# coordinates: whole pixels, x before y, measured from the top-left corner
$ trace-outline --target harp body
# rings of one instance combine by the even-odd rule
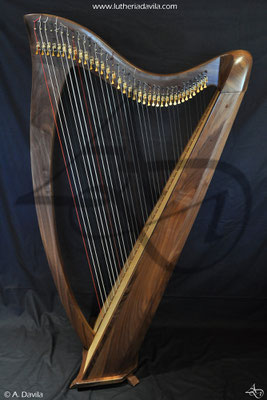
[[[68,20],[48,15],[31,15],[24,16],[30,39],[32,59],[31,144],[31,159],[33,183],[39,226],[44,246],[53,277],[66,312],[84,347],[81,369],[71,387],[89,386],[116,383],[128,378],[134,385],[137,381],[131,375],[137,367],[138,351],[191,229],[226,141],[247,86],[252,62],[250,54],[245,51],[232,51],[182,73],[167,75],[151,74],[135,67],[114,51],[92,32]],[[213,85],[216,90],[167,180],[165,185],[127,259],[127,268],[119,275],[112,299],[110,293],[94,323],[89,324],[76,299],[65,270],[59,244],[53,201],[52,168],[52,156],[59,123],[57,119],[58,105],[66,78],[62,68],[62,60],[68,58],[72,63],[72,67],[81,65],[89,71],[93,68],[102,80],[106,80],[133,102],[141,102],[146,107],[177,107],[194,96],[206,86]],[[97,57],[88,49],[80,47],[79,38],[94,44],[106,58]],[[57,41],[56,34],[71,35],[72,42]]]

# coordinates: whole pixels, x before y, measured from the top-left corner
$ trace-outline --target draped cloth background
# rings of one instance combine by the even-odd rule
[[[42,0],[12,1],[2,0],[0,17],[1,27],[0,47],[1,51],[0,172],[1,285],[0,298],[0,395],[2,399],[6,390],[21,396],[23,392],[41,392],[44,399],[174,399],[244,399],[250,396],[244,393],[254,384],[267,392],[267,346],[266,342],[267,288],[267,216],[266,207],[267,185],[267,142],[266,138],[267,106],[267,48],[266,1],[237,0],[220,2],[208,0],[178,1],[178,11],[93,11],[90,0],[62,1]],[[69,18],[91,29],[134,64],[153,72],[170,73],[189,68],[229,50],[244,49],[251,52],[254,60],[250,84],[207,195],[167,290],[140,352],[140,362],[137,374],[141,381],[134,389],[126,384],[108,388],[80,391],[68,390],[68,385],[78,371],[81,354],[81,345],[66,316],[54,287],[40,238],[32,194],[29,148],[29,122],[31,79],[31,62],[27,35],[23,22],[23,14],[45,12]]]

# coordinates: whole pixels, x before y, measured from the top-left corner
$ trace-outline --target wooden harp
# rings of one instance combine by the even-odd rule
[[[36,208],[42,240],[57,289],[68,316],[84,347],[82,366],[71,387],[100,385],[120,382],[127,379],[134,384],[138,381],[132,374],[137,367],[138,351],[193,224],[247,87],[252,61],[250,54],[241,50],[229,52],[187,71],[175,74],[163,75],[149,73],[134,66],[123,58],[91,31],[66,19],[50,15],[29,14],[25,16],[32,57],[32,88],[30,133],[32,174]],[[62,181],[71,201],[71,219],[76,233],[77,260],[73,260],[66,237],[68,230],[57,215],[60,208],[57,203],[59,190],[55,182],[59,176],[63,176]],[[80,291],[76,289],[74,275],[88,288],[93,313],[87,317]],[[79,279],[79,265],[86,265],[88,278]],[[68,267],[69,263],[76,268],[70,273]],[[57,158],[61,159],[57,170]]]

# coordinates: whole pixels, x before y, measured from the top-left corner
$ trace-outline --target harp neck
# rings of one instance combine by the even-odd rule
[[[122,57],[90,30],[84,28],[66,19],[44,14],[30,14],[25,17],[30,37],[33,57],[42,59],[43,64],[49,63],[52,56],[55,64],[60,70],[63,59],[67,58],[70,68],[82,66],[98,75],[122,92],[126,96],[144,105],[155,107],[163,107],[174,106],[190,100],[210,85],[217,85],[218,81],[220,58],[216,58],[195,68],[180,73],[163,75],[150,73],[136,67]]]

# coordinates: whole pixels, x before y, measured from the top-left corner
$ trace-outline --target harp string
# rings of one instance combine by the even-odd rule
[[[169,117],[173,127],[173,136],[174,148],[174,152],[175,158],[173,159],[177,160],[179,157],[179,145],[178,136],[179,134],[175,118],[174,119],[174,115],[173,108],[175,107],[168,107]]]
[[[160,145],[161,152],[162,166],[162,170],[164,179],[164,183],[167,181],[169,169],[167,158],[166,147],[165,149],[164,142],[164,133],[162,127],[162,122],[160,117],[161,115],[160,109],[159,111],[157,107],[155,107],[155,112],[157,124],[159,141]]]
[[[78,84],[78,79],[76,75],[74,75],[75,81],[73,84],[72,75],[69,66],[68,62],[66,61],[67,66],[68,70],[68,75],[70,79],[72,90],[75,101],[76,107],[76,115],[78,115],[79,122],[80,128],[80,132],[76,124],[76,135],[78,139],[80,148],[80,152],[82,155],[84,168],[86,173],[87,181],[87,186],[89,190],[91,199],[93,203],[93,207],[95,218],[96,223],[98,228],[100,240],[103,250],[105,261],[107,266],[108,276],[112,290],[114,291],[114,284],[116,289],[116,279],[113,272],[113,268],[112,268],[115,264],[110,258],[109,253],[106,253],[104,245],[104,242],[106,246],[106,236],[104,230],[102,233],[100,226],[104,229],[103,224],[102,215],[97,204],[97,199],[95,199],[96,196],[91,187],[88,173],[88,169],[90,171],[90,175],[94,188],[95,186],[92,169],[89,160],[88,152],[83,149],[86,145],[86,140],[80,115],[76,97],[76,92],[78,93],[79,101],[81,108],[82,106],[82,102]],[[108,296],[107,295],[102,273],[100,266],[99,267],[101,275],[101,283],[104,288],[104,293],[103,304]],[[84,125],[86,128],[87,137],[88,136],[88,132],[84,114],[83,115]],[[92,149],[89,145],[90,150],[91,159],[93,159],[92,154]],[[75,112],[72,106],[73,117],[75,118]],[[69,91],[69,99],[71,102],[71,96]],[[107,260],[107,256],[110,264],[110,268]],[[80,138],[80,134],[81,132],[82,144]],[[86,204],[84,204],[84,208],[87,209]],[[84,158],[84,154],[86,155],[86,159]],[[93,165],[94,169],[95,171],[95,165]],[[92,233],[91,238],[94,237]],[[67,74],[65,78],[67,80]],[[90,145],[90,139],[88,144]],[[104,235],[102,234],[104,231]]]
[[[136,217],[135,210],[137,200],[138,204],[141,210],[142,216],[142,222],[145,223],[142,202],[140,194],[140,184],[139,186],[140,181],[138,178],[138,174],[136,166],[134,152],[133,147],[131,141],[131,137],[129,127],[129,122],[125,106],[123,93],[116,90],[116,97],[118,105],[121,124],[122,124],[122,128],[123,138],[126,145],[129,149],[130,155],[130,160],[128,154],[128,160],[125,154],[125,161],[127,172],[128,181],[129,183],[132,177],[134,179],[133,186],[133,191],[136,186],[137,191],[137,195],[138,199],[134,195],[135,201],[133,208],[135,224],[135,232],[136,230],[135,238],[137,238],[139,230],[139,226],[138,221]],[[129,176],[128,169],[130,167],[130,174]],[[115,98],[113,98],[113,99],[115,103]],[[120,97],[121,94],[121,99]]]
[[[174,131],[173,128],[172,120],[171,116],[170,107],[168,107],[168,116],[169,126],[171,134],[172,148],[172,157],[173,155],[172,170],[176,163],[176,155],[175,148],[177,148],[177,143],[175,143],[175,136],[176,136]]]
[[[84,167],[91,199],[92,199],[95,218],[97,226],[105,260],[107,265],[114,265],[114,264],[105,250],[105,246],[107,246],[107,240],[106,238],[104,224],[102,216],[103,215],[101,211],[97,205],[97,201],[95,193],[93,193],[90,183],[89,174],[95,187],[95,182],[92,168],[90,163],[86,162],[84,154],[85,154],[88,161],[88,153],[84,151],[82,145],[81,141],[80,136],[82,137],[83,145],[85,145],[85,136],[83,130],[81,119],[77,102],[76,93],[69,64],[66,58],[66,70],[65,68],[63,58],[61,58],[61,62],[65,77],[65,80],[68,93],[69,101],[71,105],[72,115],[75,125],[78,140],[80,148],[80,152],[82,157]],[[107,295],[100,266],[98,260],[98,264],[101,274],[101,283],[104,289],[105,296],[103,299],[104,302]],[[110,269],[108,269],[108,276],[112,287],[114,283],[110,273]],[[88,216],[87,211],[86,203],[84,200],[83,204],[84,210]],[[91,142],[89,141],[90,154],[92,154]],[[95,164],[93,164],[93,168],[96,176],[97,176],[95,169],[96,169]],[[75,110],[72,99],[71,91],[74,98]],[[73,156],[75,166],[76,164],[76,156]],[[81,184],[80,189],[81,193],[84,193]],[[78,117],[79,122],[78,124],[76,116]],[[69,86],[68,77],[70,81],[70,85]],[[58,42],[58,34],[57,36],[57,44]],[[79,175],[78,170],[76,175]],[[102,202],[100,204],[104,205]],[[80,130],[78,127],[79,124]],[[77,76],[76,79],[77,82]],[[95,243],[94,246],[95,249]]]
[[[166,134],[165,125],[163,119],[162,113],[163,113],[162,109],[164,108],[160,107],[159,110],[161,126],[162,130],[162,134],[164,151],[166,159],[167,173],[167,178],[165,182],[166,183],[171,173],[170,158],[168,155],[168,152],[166,140],[167,135]]]
[[[170,156],[168,155],[168,151],[166,139],[167,138],[166,127],[163,120],[163,111],[161,111],[165,108],[161,107],[159,109],[160,119],[162,130],[163,143],[165,156],[166,158],[167,174],[167,178],[165,182],[166,183],[171,173],[172,169],[170,163]]]
[[[79,203],[79,210],[83,221],[87,239],[87,243],[93,263],[98,289],[103,306],[106,294],[102,273],[96,248],[94,241],[89,240],[92,236],[92,229],[87,209],[77,165],[76,158],[73,148],[65,111],[61,96],[56,72],[53,59],[50,53],[50,60],[55,82],[56,84],[59,101],[58,114],[61,126],[63,138],[72,174],[72,178],[76,192],[76,196]],[[49,63],[47,62],[47,65],[52,86],[56,102],[55,86],[53,83],[52,75],[50,71]],[[64,68],[63,69],[66,84],[68,84],[66,72]],[[48,41],[46,25],[45,23],[45,31],[46,39]],[[43,43],[43,38],[41,30],[39,29],[40,36]],[[65,127],[65,131],[63,126],[61,112],[63,116]],[[69,97],[73,111],[73,104],[70,95]],[[78,100],[74,97],[76,105]],[[70,94],[69,88],[67,85],[69,96]],[[57,40],[58,42],[57,29],[56,31]],[[77,126],[77,121],[75,120],[76,128]],[[47,55],[45,55],[46,59],[47,60]],[[83,132],[81,130],[82,135],[83,137]],[[64,64],[62,64],[63,68]]]
[[[205,93],[202,92],[201,95],[202,95],[203,103],[203,113],[206,108],[206,104]]]
[[[138,220],[136,217],[136,197],[134,194],[134,181],[132,185],[132,175],[136,176],[136,170],[133,171],[132,168],[133,162],[132,164],[133,157],[132,146],[129,145],[130,142],[128,136],[127,138],[126,123],[128,126],[128,121],[125,122],[123,117],[124,117],[122,110],[122,100],[119,95],[119,91],[116,91],[116,100],[114,95],[114,91],[110,87],[110,91],[112,95],[114,108],[117,100],[119,117],[121,124],[121,152],[123,156],[126,174],[126,178],[128,183],[127,187],[128,186],[131,191],[131,207],[130,211],[132,214],[133,223],[134,227],[134,241],[136,241],[139,233],[139,229]],[[124,149],[129,149],[129,155]],[[108,91],[108,85],[106,85]],[[130,160],[128,159],[130,154]],[[119,120],[118,125],[119,127]]]
[[[116,202],[116,198],[114,186],[111,174],[111,169],[109,165],[107,152],[106,151],[105,139],[103,133],[100,120],[100,114],[101,110],[99,110],[94,87],[92,80],[91,73],[89,72],[90,83],[94,100],[94,104],[96,109],[97,116],[99,128],[98,132],[96,136],[98,141],[98,136],[100,136],[106,163],[108,167],[107,171],[108,175],[106,173],[106,169],[103,162],[103,170],[108,191],[113,219],[115,228],[115,233],[117,238],[119,238],[119,232],[122,232],[121,222],[120,215],[118,211],[118,207]],[[108,111],[105,97],[103,93],[103,87],[101,86],[102,97],[100,104],[104,103],[104,112],[108,124],[109,136],[111,140],[113,150],[115,150],[111,127],[110,125]],[[121,259],[127,263],[127,254],[125,245],[124,238],[122,238],[122,243],[117,239],[119,247]],[[126,267],[124,263],[124,272],[126,271]],[[111,186],[112,191],[109,190],[109,186]],[[114,233],[112,229],[113,234],[113,238],[115,238]],[[120,265],[120,261],[118,257],[118,263]],[[102,154],[100,151],[100,155],[102,159]],[[116,159],[116,166],[117,164],[117,157]],[[110,196],[112,192],[112,197]],[[122,269],[120,266],[120,270]],[[101,82],[102,85],[102,79]],[[101,148],[101,146],[98,147]]]
[[[156,202],[158,198],[159,194],[157,191],[157,184],[156,180],[157,174],[157,168],[155,154],[154,149],[153,138],[150,136],[148,127],[147,122],[145,117],[144,108],[143,104],[140,105],[141,111],[141,117],[143,118],[143,122],[145,135],[147,146],[148,152],[150,155],[150,161],[148,165],[148,168],[151,174],[152,178],[151,183],[153,186],[153,192],[155,196],[155,198],[154,202]]]
[[[86,87],[86,90],[89,102],[90,108],[92,112],[93,126],[91,125],[90,129],[92,138],[95,156],[97,163],[97,172],[95,169],[95,173],[98,187],[102,189],[102,196],[99,200],[102,205],[102,210],[106,225],[106,231],[105,235],[108,239],[109,246],[107,246],[107,251],[110,251],[112,255],[113,263],[111,266],[112,269],[118,264],[116,260],[118,260],[118,253],[117,246],[115,241],[113,227],[112,227],[115,220],[114,211],[111,204],[109,209],[110,192],[108,188],[108,196],[105,189],[105,184],[107,180],[106,174],[104,173],[104,179],[101,170],[101,164],[105,172],[104,160],[101,151],[100,153],[100,157],[98,156],[97,145],[100,149],[101,143],[99,142],[98,127],[96,120],[97,119],[99,123],[99,129],[101,129],[101,124],[99,119],[98,110],[96,110],[97,118],[96,118],[93,107],[93,102],[97,104],[93,90],[92,84],[91,87],[91,91],[89,91],[89,87],[87,77],[85,70],[83,65],[83,74]],[[84,96],[86,108],[86,112],[88,120],[90,121],[88,106],[85,96]],[[112,273],[115,283],[118,273],[113,271]],[[113,249],[115,246],[116,256],[115,255]],[[89,146],[90,144],[90,137],[88,137]],[[92,154],[92,160],[94,163],[94,158]],[[112,214],[112,218],[111,216],[110,209],[111,207]],[[108,226],[111,230],[111,235],[110,232]],[[81,81],[82,86],[83,88],[82,79]],[[101,183],[99,185],[99,178]],[[114,289],[112,289],[113,293],[114,295]],[[94,129],[96,134],[94,134]],[[101,195],[101,192],[98,193]],[[120,264],[117,266],[120,267]]]
[[[129,238],[131,243],[131,247],[133,247],[136,238],[135,233],[136,232],[134,223],[133,218],[133,214],[132,210],[134,210],[133,196],[132,194],[131,185],[129,185],[129,196],[127,189],[125,192],[122,184],[123,180],[120,175],[120,169],[118,165],[119,161],[116,155],[116,147],[118,150],[118,158],[120,158],[120,164],[126,173],[129,183],[129,178],[128,171],[126,163],[124,151],[119,151],[120,148],[123,149],[123,145],[121,131],[118,118],[117,109],[117,105],[115,104],[115,100],[113,90],[108,91],[107,80],[103,86],[101,76],[99,71],[99,78],[103,97],[108,97],[108,106],[110,111],[112,124],[113,124],[115,143],[111,142],[114,144],[114,149],[116,165],[119,178],[120,188],[122,192],[122,196],[124,208],[124,212],[127,220],[128,232]],[[127,208],[127,204],[131,204],[131,208],[128,212]],[[106,96],[105,95],[103,87],[105,87]]]
[[[169,108],[160,107],[148,108],[138,101],[131,101],[101,77],[100,70],[93,75],[76,56],[81,49],[79,31],[77,38],[71,33],[73,44],[69,39],[69,32],[62,23],[58,29],[56,21],[56,33],[57,49],[62,48],[67,39],[68,47],[74,49],[74,57],[64,57],[59,53],[70,108],[63,105],[57,75],[61,73],[50,52],[45,53],[46,66],[57,110],[57,116],[64,145],[60,146],[65,164],[78,222],[100,312],[105,313],[120,283],[121,271],[125,273],[128,267],[128,256],[160,195],[165,184],[191,136],[194,128],[189,104]],[[200,93],[199,99],[194,102],[199,120],[205,106],[204,94]],[[75,126],[75,138],[71,135],[66,113],[70,113]],[[94,44],[95,58],[102,61],[102,50]],[[39,31],[41,48],[45,48],[40,17],[39,22]],[[135,126],[142,146],[142,153],[138,150]],[[102,256],[104,259],[107,275],[101,270]],[[75,140],[78,145],[81,160],[77,159]],[[89,192],[89,200],[83,195],[84,186]],[[49,40],[47,34],[46,21],[44,21],[46,44]],[[181,125],[180,115],[183,113],[185,124]],[[84,36],[83,47],[83,55],[86,51]],[[79,169],[81,163],[84,174],[80,174]],[[112,159],[109,153],[109,145],[112,150]],[[113,182],[114,168],[116,177]],[[119,77],[119,66],[116,65]],[[120,195],[120,203],[116,201]]]
[[[39,50],[39,54],[46,87],[52,112],[56,130],[60,145],[61,149],[67,176],[75,208],[75,212],[77,217],[79,228],[81,232],[82,240],[86,255],[86,259],[89,266],[90,271],[95,292],[97,300],[98,305],[101,312],[101,307],[96,287],[96,284],[93,275],[92,268],[87,248],[83,230],[79,215],[78,210],[71,181],[67,163],[59,130],[56,117],[56,112],[54,108],[53,103],[51,96],[46,74],[44,67],[43,61],[41,55],[40,48]],[[36,41],[36,45],[38,42],[36,30],[36,22],[39,21],[39,35],[43,44],[43,40],[41,32],[41,17],[40,17],[34,21],[34,33]],[[55,101],[56,102],[55,92],[53,84],[53,81],[51,81],[51,84]],[[48,69],[50,80],[51,76],[50,70],[48,65]],[[61,118],[59,123],[63,124],[62,123]],[[47,58],[46,61],[47,63]]]
[[[102,232],[99,225],[100,237],[103,253],[107,267],[111,288],[114,296],[114,287],[116,290],[118,284],[116,280],[117,274],[115,270],[116,262],[113,248],[117,249],[115,241],[111,242],[111,238],[115,235],[109,233],[108,225],[112,226],[108,205],[108,200],[105,192],[103,178],[100,163],[96,149],[95,137],[89,113],[86,99],[84,93],[84,88],[81,77],[80,70],[78,65],[78,78],[76,73],[75,64],[71,58],[71,64],[74,77],[74,86],[72,83],[73,92],[73,96],[77,91],[78,95],[80,108],[82,112],[82,117],[85,128],[87,140],[89,145],[90,154],[90,158],[93,165],[94,172],[91,176],[93,187],[103,187],[103,196],[98,203],[102,205],[102,209],[103,213],[100,212],[96,202],[94,202],[93,207],[97,223],[98,224],[97,214],[101,216],[100,222],[101,224]],[[88,154],[86,150],[86,144],[85,135],[82,135],[84,148],[80,147],[81,152],[86,154],[86,163],[84,160],[84,166],[86,170],[91,168]],[[79,108],[76,102],[76,112],[80,120],[81,134],[82,132],[82,125]],[[84,99],[84,105],[83,104],[78,81],[80,81]],[[90,137],[88,130],[88,124],[89,124],[94,150],[92,149]],[[94,197],[94,193],[93,195],[90,182],[88,179],[88,185],[90,192],[90,196]],[[65,57],[68,68],[68,74],[72,81],[70,67],[66,58]],[[95,121],[95,115],[94,117],[93,107],[91,107],[93,121]],[[92,100],[89,92],[89,100],[91,106],[92,104]],[[76,131],[80,145],[81,145],[79,138],[79,131]],[[106,228],[105,230],[102,216],[104,217]],[[99,182],[97,171],[98,170],[101,185]],[[108,247],[106,236],[109,240],[109,245]],[[96,164],[94,157],[93,150],[96,157]],[[104,242],[102,241],[102,234],[103,232]],[[69,39],[67,35],[67,40],[69,45]],[[87,114],[87,121],[85,115],[85,114]],[[84,106],[85,104],[85,112],[84,110]],[[107,211],[107,217],[105,211]],[[106,262],[108,258],[109,262]],[[88,87],[87,82],[86,85]]]
[[[144,135],[145,137],[144,132],[143,125],[141,119],[140,107],[138,102],[137,101],[135,102],[138,115],[139,127],[141,135],[143,148],[144,152],[145,162],[146,167],[148,168],[149,164],[150,166],[148,151],[145,140]],[[148,184],[150,192],[151,197],[155,203],[156,197],[156,195],[154,189],[153,191],[152,181],[153,180],[149,179],[149,175],[150,169],[148,169]]]
[[[139,107],[141,111],[140,114],[141,119],[143,128],[143,131],[146,143],[148,155],[149,158],[147,166],[148,172],[151,177],[152,178],[148,180],[151,181],[151,185],[153,189],[153,203],[155,203],[158,197],[157,194],[156,188],[155,171],[157,171],[154,158],[153,157],[153,146],[149,140],[147,125],[145,118],[144,112],[144,108],[141,102]]]
[[[198,103],[198,97],[197,95],[195,103],[196,105],[196,112],[198,120],[200,119],[200,111]]]
[[[181,130],[179,122],[177,117],[175,108],[179,108],[177,107],[172,107],[171,112],[172,117],[174,126],[174,130],[176,143],[176,159],[178,160],[182,152],[181,145]]]
[[[125,101],[122,91],[121,94],[122,99],[124,112],[129,139],[130,148],[133,155],[132,161],[134,166],[135,172],[135,177],[138,193],[139,201],[139,205],[141,210],[143,222],[143,227],[148,217],[148,212],[145,199],[145,191],[143,182],[141,178],[142,174],[138,155],[135,135],[135,131],[134,131],[132,118],[130,110],[130,106],[128,96]]]
[[[138,112],[138,106],[137,102],[133,102],[127,98],[127,113],[129,116],[130,123],[132,132],[131,137],[133,141],[134,147],[135,158],[137,162],[138,168],[138,179],[140,183],[142,189],[142,193],[144,208],[145,219],[146,221],[149,215],[148,207],[149,205],[147,201],[147,195],[148,189],[151,193],[151,182],[147,182],[147,172],[144,168],[144,161],[147,168],[147,153],[146,148],[144,145],[144,139],[142,129],[143,129],[139,113]],[[139,141],[141,137],[142,143],[142,149],[140,149]]]
[[[200,115],[203,115],[204,110],[203,105],[202,97],[202,93],[201,92],[199,97],[200,109]]]
[[[184,144],[184,146],[187,141],[188,141],[189,137],[189,119],[187,113],[187,104],[184,104],[184,114],[186,125],[186,139]]]
[[[113,215],[114,221],[118,220],[118,228],[116,224],[116,235],[119,239],[119,232],[122,232],[121,223],[120,214],[119,214],[117,205],[115,192],[112,180],[111,172],[109,168],[108,175],[108,180],[110,180],[113,189],[112,194],[114,196],[110,197],[111,206],[114,202],[115,213],[113,210]],[[92,88],[94,98],[95,106],[96,107],[100,134],[102,142],[102,145],[105,150],[106,147],[105,140],[101,125],[100,118],[101,111],[96,98],[97,93],[95,91],[93,84],[91,73],[89,72],[90,83]],[[125,261],[127,264],[127,256],[125,243],[122,237],[122,245],[118,239],[118,241],[120,248],[120,253],[121,259],[124,265],[124,273],[126,268]],[[112,132],[110,128],[108,110],[106,106],[104,110],[105,119],[106,118],[109,124],[108,128],[109,132],[109,136],[112,140]],[[101,96],[99,103],[102,104],[105,99],[103,100],[104,96],[103,91],[103,86],[101,89],[102,98]],[[115,151],[114,147],[114,143],[112,142],[113,153]],[[106,156],[106,160],[108,160],[107,155]]]
[[[182,127],[181,128],[180,112],[179,107],[174,107],[174,114],[176,113],[178,123],[179,137],[180,140],[179,141],[180,144],[179,149],[179,158],[181,154],[182,154],[184,145],[183,144]]]
[[[109,232],[108,226],[110,225],[112,229],[112,223],[110,217],[108,205],[108,201],[104,187],[103,177],[102,177],[100,164],[97,151],[96,152],[95,137],[91,121],[88,108],[87,101],[85,95],[84,88],[81,76],[80,69],[79,65],[77,65],[78,73],[81,86],[83,94],[85,109],[86,109],[87,120],[89,125],[93,143],[94,144],[94,154],[91,146],[91,142],[87,126],[85,115],[81,98],[80,99],[80,105],[83,111],[84,124],[86,128],[87,137],[90,150],[91,161],[94,161],[94,156],[95,153],[96,157],[97,163],[101,184],[100,186],[97,173],[94,163],[94,169],[97,180],[97,186],[96,186],[93,178],[93,187],[97,188],[98,187],[103,189],[103,196],[98,200],[105,206],[103,209],[103,213],[106,223],[106,230],[103,231],[105,236],[108,236],[109,240],[110,247],[107,247],[107,255],[110,263],[110,267],[107,266],[111,285],[111,289],[114,296],[114,288],[112,285],[112,281],[115,286],[115,290],[117,288],[116,275],[117,275],[115,267],[117,264],[113,249],[116,244],[114,240],[114,235],[113,231]],[[77,90],[79,90],[78,81],[77,76],[75,76],[76,86]],[[86,149],[86,142],[84,138],[84,150],[88,156]],[[72,61],[73,66],[74,74],[76,73],[75,65]],[[109,254],[110,248],[113,259],[113,263]],[[87,163],[90,168],[90,161],[87,156]],[[118,261],[117,247],[115,247],[116,256]],[[107,210],[108,218],[107,220],[105,210]],[[89,180],[88,182],[88,186],[91,187]],[[103,243],[102,241],[102,248],[104,251]],[[102,240],[100,234],[100,240]],[[106,258],[104,254],[105,260],[106,262]],[[109,224],[106,222],[109,221]],[[113,240],[112,242],[111,237]],[[98,193],[101,194],[101,192]]]
[[[155,142],[153,139],[153,135],[151,125],[151,121],[149,112],[148,107],[144,107],[146,108],[147,119],[148,123],[147,122],[149,132],[150,134],[150,138],[151,148],[153,153],[154,161],[154,170],[156,174],[157,192],[157,196],[159,196],[161,192],[160,181],[160,177],[158,171],[158,164],[156,156],[155,146]]]
[[[137,239],[139,235],[139,231],[140,227],[137,220],[136,215],[136,197],[134,192],[134,188],[132,184],[132,176],[134,175],[136,181],[136,170],[133,171],[132,168],[134,157],[133,149],[131,145],[131,140],[127,136],[126,126],[128,126],[129,122],[126,114],[124,116],[126,119],[126,123],[124,123],[122,108],[122,102],[124,97],[120,98],[118,89],[116,92],[116,97],[115,97],[113,88],[112,88],[106,82],[107,91],[109,86],[112,97],[114,107],[116,110],[116,104],[118,104],[117,108],[120,118],[121,125],[122,129],[120,129],[121,134],[121,138],[120,142],[121,146],[121,152],[124,160],[124,164],[126,173],[126,179],[128,183],[127,188],[128,186],[130,191],[131,197],[131,204],[130,211],[132,215],[134,230],[134,244]],[[129,153],[131,163],[127,159],[128,153]],[[117,122],[118,127],[120,126],[117,114]],[[127,148],[129,151],[127,152],[123,150]],[[139,205],[142,207],[142,204]],[[121,91],[122,97],[123,95]]]

